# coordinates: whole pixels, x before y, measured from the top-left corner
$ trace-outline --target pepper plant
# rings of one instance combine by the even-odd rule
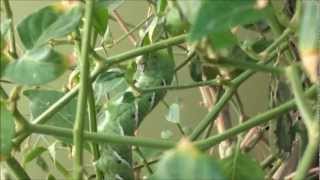
[[[117,10],[127,0],[70,0],[52,1],[51,5],[35,10],[19,22],[15,22],[10,0],[2,0],[1,5],[1,94],[1,147],[0,151],[2,178],[31,179],[46,178],[31,176],[25,167],[32,161],[47,174],[47,179],[108,179],[112,180],[147,179],[240,179],[316,179],[320,171],[316,156],[319,152],[320,132],[319,82],[320,40],[320,2],[316,0],[243,0],[239,1],[185,0],[145,0],[148,9],[140,23],[132,25]],[[265,111],[249,117],[241,99],[246,98],[238,94],[239,87],[258,71],[269,77],[269,106]],[[193,119],[198,124],[187,131],[180,120],[181,102],[166,104],[165,97],[172,91],[186,90],[198,88],[203,106],[209,111],[202,119]],[[161,115],[179,129],[181,135],[174,138],[169,130],[162,132],[162,139],[138,136],[140,127],[146,116],[160,104],[165,104],[169,113]],[[136,48],[111,56],[113,48],[127,38]],[[191,84],[179,84],[179,74],[182,69],[189,70]],[[69,77],[60,88],[46,88],[47,84],[62,76]],[[250,152],[264,146],[269,154],[264,160],[259,160]],[[29,115],[25,116],[18,105],[23,98],[27,99],[30,110]],[[123,35],[117,39],[112,36],[113,21],[123,29]],[[58,159],[69,158],[74,164],[70,168]],[[57,152],[56,148],[66,148],[69,153],[68,157]],[[186,57],[181,63],[177,63],[177,52]],[[61,47],[72,48],[72,55],[61,51]],[[84,156],[89,157],[89,163],[84,161]],[[229,116],[233,111],[235,118]]]

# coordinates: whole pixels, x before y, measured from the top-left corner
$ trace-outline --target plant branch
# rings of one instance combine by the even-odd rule
[[[90,85],[88,91],[88,104],[89,122],[89,128],[90,132],[97,132],[97,125],[96,112],[95,101],[93,92],[92,85]],[[93,161],[97,161],[100,158],[99,145],[92,141],[91,146],[93,157]],[[103,173],[97,168],[95,168],[96,174],[96,179],[98,180],[102,180],[103,178]]]
[[[188,35],[182,35],[164,40],[153,44],[138,48],[107,58],[100,57],[101,61],[93,72],[91,76],[91,82],[95,80],[98,75],[112,65],[117,64],[148,52],[150,52],[166,48],[167,47],[179,44],[184,42],[187,36]],[[48,120],[57,112],[68,103],[71,99],[75,97],[79,90],[79,86],[76,86],[67,93],[47,109],[33,121],[33,124],[43,124]],[[15,138],[14,143],[17,147],[24,139],[30,135],[30,132],[26,132]]]
[[[13,58],[17,58],[18,57],[17,52],[15,37],[14,31],[13,16],[12,10],[10,5],[9,0],[4,0],[4,5],[7,18],[11,20],[10,25],[10,30],[9,34],[10,38],[10,47],[9,51],[10,53]]]
[[[211,122],[216,119],[220,112],[224,107],[228,101],[232,96],[236,89],[234,86],[232,86],[228,88],[227,89],[217,103],[213,106],[212,107],[208,114],[205,116],[195,128],[190,136],[191,141],[192,140],[196,140],[202,133]]]
[[[30,177],[29,176],[24,169],[20,164],[14,157],[11,156],[6,159],[6,163],[9,168],[10,169],[17,179],[22,180],[30,180]]]
[[[224,133],[220,134],[210,137],[207,139],[196,142],[197,145],[202,149],[207,149],[219,143],[224,140],[236,135],[240,133],[248,130],[256,126],[267,122],[271,120],[278,115],[286,112],[295,107],[295,100],[293,99],[289,101],[272,109],[263,113],[259,114],[256,116],[249,119],[236,127],[226,130]],[[316,87],[314,86],[307,90],[305,94],[310,97],[315,95],[316,93]]]
[[[306,126],[308,134],[308,143],[305,151],[304,152],[303,156],[298,166],[296,174],[294,178],[294,180],[299,180],[304,179],[308,172],[309,168],[311,165],[317,152],[318,147],[320,140],[320,125],[318,121],[313,115],[311,108],[312,107],[308,104],[307,99],[303,93],[303,90],[301,85],[299,76],[298,67],[295,65],[291,65],[286,69],[286,73],[288,78],[291,83],[293,93],[295,97],[297,104],[297,106],[301,114],[303,121]]]
[[[162,149],[168,149],[173,148],[176,144],[175,142],[156,139],[139,137],[127,136],[113,135],[109,134],[105,134],[95,133],[84,131],[84,139],[88,141],[93,141],[97,143],[104,143],[119,144],[130,145],[146,147]],[[72,138],[73,136],[72,130],[67,128],[56,127],[47,125],[38,125],[34,124],[29,127],[31,132],[39,134],[44,134],[53,136],[58,137]]]
[[[222,82],[222,81],[217,79],[213,79],[213,80],[204,81],[193,83],[182,85],[168,85],[156,87],[150,88],[140,89],[139,91],[143,92],[144,93],[156,91],[167,90],[179,90],[192,88],[204,86],[209,86],[207,85],[214,86],[219,86],[225,83],[228,84],[228,82]]]
[[[130,32],[128,28],[124,22],[122,18],[119,13],[115,10],[113,11],[112,12],[112,13],[115,18],[117,22],[126,34],[128,35],[129,39],[134,46],[137,44],[137,41],[135,36],[131,33]]]
[[[74,173],[73,178],[76,180],[82,179],[83,169],[82,171],[83,157],[83,141],[84,121],[86,110],[88,90],[90,84],[89,73],[90,75],[89,68],[89,49],[90,43],[91,27],[92,17],[93,13],[94,1],[90,0],[86,0],[85,17],[86,20],[84,24],[84,31],[82,37],[81,47],[80,66],[80,87],[79,91],[75,122],[73,129],[73,142],[75,150],[74,157]]]
[[[295,107],[295,100],[293,99],[270,110],[251,118],[242,124],[236,127],[226,130],[224,133],[210,137],[207,139],[194,142],[199,148],[203,149],[207,149],[219,143],[224,140],[229,138],[242,132],[250,129],[255,126],[262,124],[271,120],[276,116],[285,112],[286,112]],[[88,141],[93,141],[99,143],[103,143],[122,144],[138,146],[155,148],[162,149],[167,149],[172,148],[177,144],[174,142],[148,138],[138,137],[124,136],[103,134],[95,133],[84,131],[84,139]],[[30,131],[34,133],[50,135],[59,137],[72,138],[72,130],[66,128],[56,127],[46,125],[42,125],[32,124],[29,128]],[[310,97],[316,95],[316,87],[314,86],[307,90],[305,94]]]

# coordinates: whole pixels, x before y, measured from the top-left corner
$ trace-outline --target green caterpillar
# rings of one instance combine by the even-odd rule
[[[158,103],[165,95],[167,91],[159,91],[148,93],[135,97],[134,92],[131,88],[128,88],[124,94],[115,100],[109,101],[103,110],[104,116],[103,122],[98,129],[99,133],[114,134],[128,136],[133,136],[136,129],[137,129],[144,118]],[[174,61],[169,49],[165,49],[154,52],[148,53],[139,58],[137,65],[137,69],[135,77],[135,86],[141,89],[160,86],[163,85],[167,85],[171,83],[174,75],[174,70],[175,66]],[[111,180],[129,180],[134,179],[132,163],[132,151],[131,146],[125,145],[118,145],[104,144],[101,148],[101,157],[97,162],[97,166],[104,174],[104,179]]]

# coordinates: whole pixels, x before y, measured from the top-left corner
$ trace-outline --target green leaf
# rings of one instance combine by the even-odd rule
[[[165,24],[166,28],[170,34],[176,36],[181,34],[185,32],[188,28],[189,27],[187,21],[181,17],[180,13],[178,8],[174,6],[170,6],[166,14],[165,21],[166,19]]]
[[[101,103],[105,102],[108,98],[108,96],[112,97],[116,97],[117,95],[122,94],[124,93],[128,86],[127,82],[124,76],[124,73],[118,70],[115,69],[110,71],[105,72],[98,76],[98,77],[94,84],[94,89],[96,97],[96,102]]]
[[[57,5],[51,5],[53,6],[48,6],[37,11],[28,16],[19,23],[17,27],[17,30],[21,40],[26,49],[30,49],[36,46],[41,46],[48,43],[50,39],[60,38],[65,36],[75,30],[75,28],[79,26],[81,20],[82,14],[82,6],[76,6],[71,9],[62,8],[61,6]]]
[[[216,49],[224,48],[228,48],[237,43],[237,38],[230,32],[232,31],[227,30],[226,31],[220,32],[216,32],[210,33],[208,37],[210,40],[211,46]]]
[[[224,180],[226,179],[223,175],[218,163],[211,157],[205,154],[200,153],[199,151],[192,146],[190,142],[185,142],[185,140],[179,144],[177,149],[166,152],[158,164],[157,169],[154,175],[151,179],[156,180],[164,180],[191,179],[219,180]]]
[[[23,161],[23,166],[25,166],[25,165],[33,160],[39,156],[44,152],[48,150],[47,149],[43,147],[39,146],[38,146],[34,148],[33,148],[24,154]]]
[[[1,116],[0,121],[0,144],[1,144],[0,149],[0,159],[4,159],[8,156],[10,155],[12,147],[12,143],[11,141],[14,135],[15,131],[15,127],[14,118],[11,113],[7,110],[5,103],[6,102],[0,101],[0,113],[1,111],[0,118]]]
[[[166,119],[170,122],[175,123],[179,123],[180,121],[180,105],[176,103],[174,103],[170,105],[168,115],[167,113]]]
[[[203,2],[201,7],[198,13],[194,23],[191,29],[190,37],[190,41],[198,40],[212,33],[219,33],[228,31],[232,28],[238,25],[243,25],[251,23],[259,20],[264,17],[264,11],[266,8],[261,9],[257,9],[255,6],[256,1],[251,0],[231,1],[208,1]]]
[[[249,180],[263,180],[264,178],[264,173],[259,164],[248,155],[240,153],[235,153],[234,155],[222,160],[221,163],[223,169],[225,174],[228,178],[230,180],[244,180],[242,179]]]
[[[103,36],[105,34],[108,24],[108,10],[107,8],[103,6],[99,6],[99,4],[95,4],[95,7],[93,13],[93,24],[95,27],[98,33]]]
[[[160,14],[164,12],[167,6],[167,0],[158,0],[156,6],[157,10],[157,14]]]
[[[29,105],[31,112],[32,117],[34,118],[38,117],[41,113],[48,109],[49,107],[63,96],[64,96],[64,93],[62,92],[50,90],[43,90],[38,89],[34,90],[27,90],[22,93],[29,99],[30,103]],[[49,119],[46,123],[46,124],[66,128],[72,128],[73,126],[76,110],[76,100],[73,99],[68,103],[58,112]]]
[[[62,55],[54,50],[50,48],[40,48],[38,49],[34,49],[26,52],[19,60],[12,62],[8,64],[5,70],[5,76],[16,83],[24,85],[38,85],[47,83],[56,79],[65,72],[67,67],[66,58]]]
[[[98,6],[108,7],[108,9],[110,12],[120,7],[125,1],[126,0],[98,0],[98,2],[96,4],[100,5]]]
[[[3,21],[0,26],[0,50],[3,50],[6,46],[6,35],[10,27],[11,20],[10,19],[7,19],[3,20]]]
[[[197,0],[177,0],[178,5],[182,12],[182,13],[187,20],[192,24],[195,22],[198,12],[201,7],[201,4],[204,2]]]

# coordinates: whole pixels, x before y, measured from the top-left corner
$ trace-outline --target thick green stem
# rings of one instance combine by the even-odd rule
[[[94,3],[96,1],[88,0],[87,2],[86,0],[85,16],[84,33],[83,31],[81,46],[80,69],[80,88],[78,97],[78,101],[76,115],[75,122],[73,130],[74,156],[74,173],[73,178],[76,180],[82,179],[83,169],[82,171],[83,157],[83,142],[84,120],[86,112],[87,99],[88,91],[90,85],[89,72],[90,74],[89,67],[89,51],[91,30],[92,24],[91,26]]]
[[[288,36],[292,34],[292,32],[291,28],[288,27],[288,28],[284,30],[282,34],[274,41],[273,42],[270,46],[268,46],[265,50],[260,53],[261,56],[265,56],[263,55],[268,54],[272,51],[282,43],[287,40]]]
[[[248,130],[256,126],[267,122],[273,119],[280,114],[282,114],[288,111],[296,106],[295,103],[294,99],[291,100],[281,105],[270,110],[260,114],[254,117],[249,119],[236,127],[227,130],[223,133],[207,138],[209,139],[198,141],[196,144],[202,149],[207,149],[223,141],[240,133]],[[316,87],[314,86],[307,90],[306,95],[308,96],[312,96],[316,94]]]
[[[213,136],[205,140],[196,141],[195,144],[202,149],[207,149],[227,139],[240,133],[248,130],[255,126],[262,124],[285,112],[286,112],[295,107],[295,100],[291,100],[275,108],[258,115],[252,118],[240,125],[236,127],[227,130],[223,133],[218,135]],[[162,149],[167,149],[172,148],[177,144],[174,142],[148,138],[136,137],[126,136],[112,135],[93,133],[84,131],[84,139],[88,141],[93,141],[97,143],[103,143],[124,144],[138,146],[155,148]],[[30,132],[55,136],[58,137],[72,138],[73,135],[71,130],[66,128],[55,127],[46,125],[38,125],[34,124],[29,127]],[[306,93],[307,96],[311,96],[315,95],[316,91],[316,87],[311,87]]]
[[[84,131],[84,139],[88,141],[93,141],[97,143],[102,143],[121,144],[138,146],[154,148],[163,149],[168,149],[172,148],[177,144],[174,142],[155,139],[129,136],[112,135],[106,134],[93,133],[85,131]],[[63,128],[50,126],[46,125],[37,125],[35,124],[30,126],[30,131],[34,133],[50,135],[57,137],[71,138],[73,137],[72,130],[67,128]]]
[[[10,156],[10,158],[9,156],[7,160],[6,158],[6,163],[9,168],[18,180],[30,180],[30,177],[29,176],[24,169],[20,164],[14,157]]]
[[[223,84],[224,83],[220,80],[215,79],[211,80],[205,81],[193,83],[182,85],[174,86],[176,85],[170,85],[162,86],[151,88],[140,89],[139,91],[143,92],[144,93],[156,91],[167,90],[179,90],[193,88],[198,87],[211,85],[212,86],[218,86]]]
[[[305,151],[304,150],[303,156],[298,166],[294,180],[301,180],[305,178],[317,152],[320,140],[320,125],[318,121],[313,115],[311,106],[308,104],[307,99],[303,93],[303,90],[300,81],[298,68],[296,65],[292,65],[286,69],[287,76],[290,82],[291,82],[292,90],[296,100],[297,106],[301,114],[303,120],[308,132],[308,144]]]
[[[5,0],[3,1],[4,5],[7,18],[11,20],[10,25],[9,38],[10,36],[10,47],[9,52],[13,58],[17,58],[18,57],[16,48],[16,44],[14,32],[13,15],[10,5],[9,0]]]
[[[143,54],[165,48],[185,42],[187,35],[185,34],[183,35],[181,35],[164,40],[160,41],[156,43],[138,48],[133,49],[115,56],[104,58],[105,57],[100,57],[107,65],[111,65],[120,63]]]
[[[301,80],[299,77],[298,66],[294,65],[290,65],[286,70],[286,74],[291,84],[292,90],[296,100],[298,108],[301,114],[303,120],[309,132],[309,129],[312,129],[312,123],[314,120],[314,119],[310,104],[308,104],[307,100],[303,93],[303,89],[301,85]]]
[[[96,112],[94,95],[93,92],[91,84],[89,88],[88,103],[89,121],[89,128],[90,132],[97,132],[97,125]],[[99,147],[97,143],[93,142],[92,141],[91,146],[93,157],[93,161],[97,161],[100,157]],[[96,173],[96,179],[98,180],[102,180],[103,178],[103,173],[97,168],[95,169]]]
[[[301,180],[305,179],[305,178],[308,173],[310,167],[312,163],[315,159],[317,154],[320,141],[319,135],[320,134],[319,131],[315,133],[319,134],[318,135],[314,138],[310,139],[307,146],[305,150],[302,158],[298,166],[297,170],[293,179],[296,180]],[[318,127],[320,126],[318,125],[317,125]]]

